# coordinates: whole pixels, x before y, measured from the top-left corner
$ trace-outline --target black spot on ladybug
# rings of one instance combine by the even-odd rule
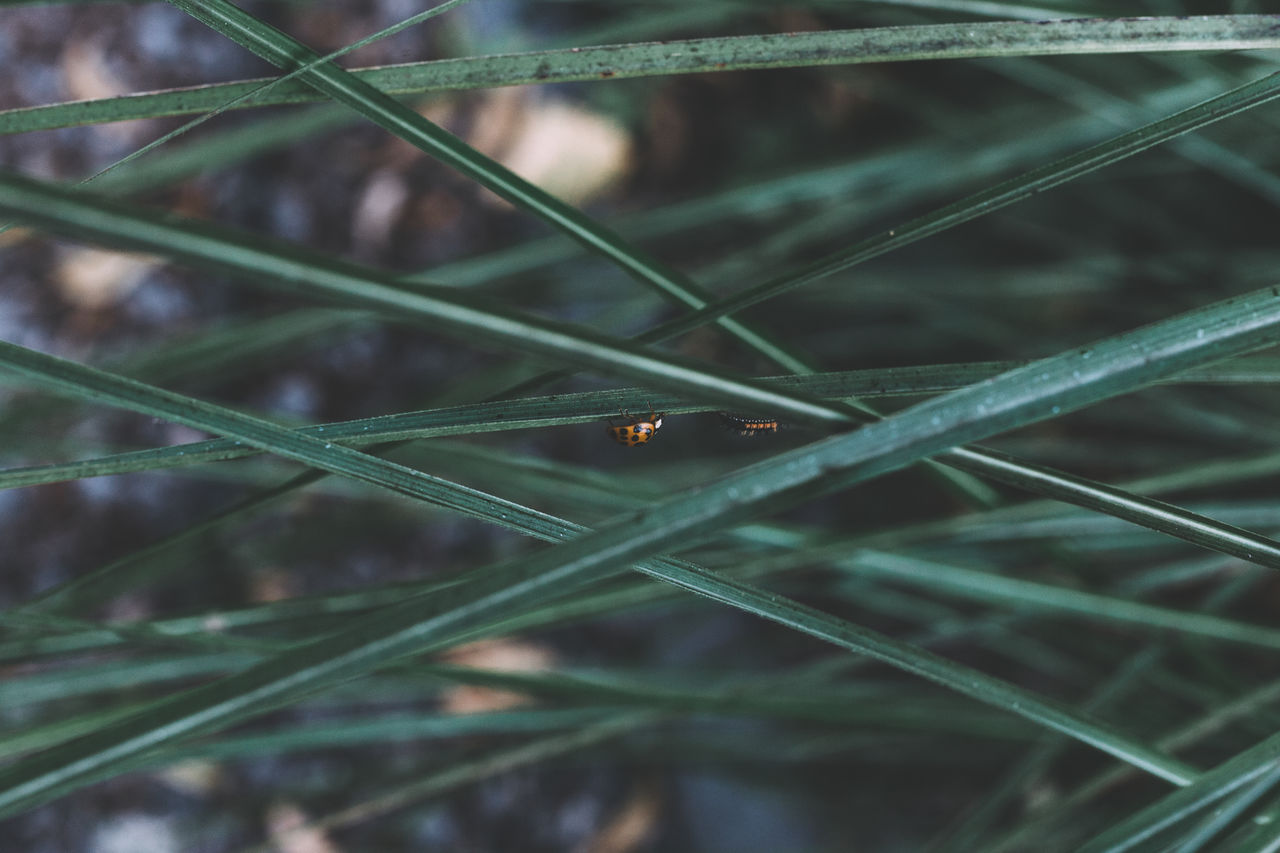
[[[625,409],[620,412],[622,417],[630,419],[630,423],[624,426],[614,425],[611,420],[608,430],[609,434],[616,442],[630,446],[637,446],[646,442],[652,438],[661,424],[665,413],[660,414],[651,410],[646,419],[631,416],[629,412]]]

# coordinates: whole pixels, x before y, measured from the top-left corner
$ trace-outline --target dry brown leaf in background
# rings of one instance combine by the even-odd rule
[[[645,842],[657,826],[661,813],[661,801],[656,790],[650,785],[644,785],[637,788],[628,800],[613,816],[582,848],[585,853],[629,853]]]
[[[551,102],[530,112],[522,132],[505,158],[506,166],[571,204],[583,204],[597,197],[621,180],[631,163],[631,141],[625,130],[612,120],[564,103]]]
[[[482,102],[475,112],[474,120],[466,136],[466,141],[474,148],[489,157],[499,159],[519,132],[529,94],[517,88],[501,88],[484,94]]]
[[[212,761],[192,759],[176,763],[157,772],[156,776],[171,787],[187,795],[195,797],[203,797],[211,795],[222,779],[222,770],[220,765]]]
[[[250,600],[256,603],[268,603],[280,601],[298,596],[297,583],[295,577],[289,572],[276,566],[268,566],[255,571],[252,575],[250,582]]]
[[[513,672],[540,671],[551,668],[556,662],[554,652],[547,646],[529,641],[505,637],[480,640],[458,646],[445,652],[440,656],[443,661],[453,665]]]
[[[102,46],[94,39],[76,38],[67,44],[61,55],[61,65],[67,89],[71,99],[78,100],[106,99],[127,93],[130,88],[113,73],[107,61]]]
[[[103,45],[95,39],[75,38],[68,42],[61,55],[61,69],[70,100],[91,100],[112,98],[129,93],[132,88],[114,73]],[[147,119],[92,125],[91,132],[104,137],[126,142],[134,140],[148,124]]]
[[[443,188],[428,191],[416,197],[406,217],[412,226],[423,231],[440,231],[456,226],[464,211],[464,205],[455,194]]]
[[[448,128],[454,124],[457,114],[457,105],[455,99],[449,96],[435,96],[430,100],[415,107],[416,111],[425,118],[435,124]],[[412,150],[421,155],[421,151],[415,147],[411,146]]]
[[[55,284],[63,298],[70,304],[82,310],[95,311],[116,305],[133,291],[151,269],[161,263],[157,257],[116,252],[92,248],[75,248],[64,252],[54,274]]]
[[[0,248],[16,245],[30,238],[35,232],[28,227],[15,225],[10,227],[2,232],[0,232]]]
[[[472,685],[458,685],[444,690],[441,699],[441,709],[442,713],[460,715],[502,711],[523,705],[530,701],[529,697],[523,694],[498,689]]]
[[[352,244],[358,255],[374,257],[390,244],[393,230],[410,198],[410,192],[402,174],[391,169],[380,169],[369,176],[356,202],[352,218]]]
[[[469,143],[522,177],[570,204],[581,205],[599,197],[624,177],[632,165],[634,152],[631,138],[626,129],[608,117],[591,112],[579,106],[515,90],[500,90],[488,96],[468,137]],[[485,194],[496,203],[507,204],[491,194]]]
[[[328,839],[321,830],[307,827],[308,818],[301,809],[290,803],[279,803],[270,808],[266,817],[266,831],[278,853],[340,853],[341,849]]]
[[[507,638],[497,638],[478,641],[460,646],[441,655],[442,661],[451,665],[508,672],[532,672],[548,670],[555,665],[555,656],[550,648],[534,643]],[[529,697],[514,692],[472,685],[458,685],[444,690],[441,700],[441,709],[446,713],[460,714],[477,713],[507,709],[529,701]]]

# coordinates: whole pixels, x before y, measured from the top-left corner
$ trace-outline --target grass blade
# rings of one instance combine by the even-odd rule
[[[352,71],[364,82],[390,95],[411,95],[495,87],[625,79],[651,76],[773,68],[990,57],[1261,49],[1280,47],[1273,15],[1224,15],[1199,17],[1095,18],[1053,21],[944,24],[695,39],[563,49],[520,54],[459,58]],[[259,96],[252,93],[270,80],[256,79],[96,100],[0,111],[0,135],[80,125],[206,112],[251,94],[238,108],[322,100],[312,88],[300,82],[287,83]]]
[[[1007,603],[1015,609],[1030,609],[1035,611],[1071,613],[1100,620],[1111,620],[1272,649],[1280,648],[1280,630],[1240,622],[1211,615],[1169,609],[1106,595],[1084,592],[916,558],[879,552],[858,551],[839,561],[842,567],[855,573],[889,578],[988,604]]]
[[[709,369],[692,361],[647,351],[588,330],[523,314],[446,287],[419,285],[407,292],[388,274],[200,223],[177,221],[11,174],[0,174],[0,210],[32,223],[76,236],[106,241],[118,246],[149,247],[173,256],[289,288],[295,288],[421,320],[427,318],[470,339],[544,356],[580,367],[589,366],[728,407],[777,412],[798,423],[845,426],[852,422],[843,407],[822,403],[760,383],[710,374]]]
[[[10,814],[106,774],[120,762],[161,745],[244,718],[321,687],[354,677],[402,656],[441,647],[484,622],[614,573],[629,563],[674,546],[685,547],[716,530],[794,501],[800,495],[861,482],[955,445],[1086,405],[1198,364],[1236,355],[1276,341],[1280,324],[1280,288],[1271,288],[1202,309],[1039,362],[922,404],[851,433],[801,447],[704,487],[621,517],[598,530],[514,562],[491,568],[426,600],[414,599],[356,623],[352,628],[271,659],[244,672],[163,701],[144,714],[49,751],[19,767],[0,771],[0,813]],[[763,591],[694,569],[644,566],[664,580],[898,666],[1071,735],[1178,784],[1190,783],[1195,770],[1017,688]]]
[[[520,745],[497,750],[488,755],[458,764],[300,826],[289,830],[274,838],[268,844],[248,849],[243,853],[267,853],[289,843],[289,838],[309,832],[324,831],[348,826],[399,810],[410,804],[484,778],[571,752],[587,748],[661,721],[660,715],[641,712],[617,715],[613,718],[588,724],[573,732],[534,739]]]
[[[602,421],[624,409],[637,411],[650,404],[669,415],[711,411],[715,410],[672,395],[634,387],[513,399],[334,422],[299,428],[301,432],[356,447],[408,439],[434,438]],[[934,394],[964,387],[1026,364],[1022,362],[984,362],[817,373],[800,376],[755,377],[759,381],[829,400]],[[245,458],[261,451],[227,439],[212,439],[148,450],[130,451],[92,459],[0,470],[0,490],[83,478],[170,469],[176,467]],[[1280,382],[1280,366],[1271,358],[1256,358],[1193,369],[1160,383],[1273,384]],[[1036,486],[1018,475],[1038,473],[1043,477],[1050,476],[1048,469],[1030,467],[1025,461],[1008,462],[1010,456],[987,451],[991,458],[1005,460],[1003,481],[1034,491]],[[1133,485],[1121,492],[1126,501],[1133,498],[1129,491],[1146,491],[1146,486]],[[1088,491],[1104,488],[1099,484],[1076,478]],[[974,472],[989,475],[996,469],[974,468]],[[1146,520],[1129,519],[1149,527]],[[1107,506],[1092,507],[1108,513]]]
[[[307,289],[363,306],[400,313],[480,340],[634,378],[651,387],[731,409],[771,412],[797,423],[829,428],[854,426],[863,419],[844,405],[824,402],[778,386],[742,378],[575,327],[529,316],[439,286],[419,285],[411,293],[401,289],[383,273],[299,250],[268,243],[201,223],[175,221],[21,177],[0,173],[0,210],[63,233],[162,252],[285,287]],[[1109,492],[1069,476],[1023,464],[1014,482],[1055,498],[1111,512],[1166,533],[1271,566],[1280,567],[1280,546],[1263,537],[1196,517],[1174,518],[1164,505],[1145,507],[1143,499]],[[980,448],[949,451],[946,462],[1007,480],[1017,466]],[[1137,374],[1145,377],[1127,391],[1200,365],[1195,360]],[[1234,333],[1221,327],[1211,334],[1205,329],[1185,330],[1203,344]],[[1207,363],[1265,346],[1265,339],[1240,350],[1228,348]],[[1003,375],[1025,376],[1034,384],[1041,382],[1030,366]],[[1069,406],[1048,405],[1046,417],[1070,410]]]
[[[1280,96],[1280,73],[1274,73],[1174,114],[1028,172],[875,235],[783,275],[747,289],[704,309],[696,310],[650,331],[641,340],[663,340],[687,332],[723,315],[735,313],[786,292],[1011,205],[1170,140],[1271,101]]]
[[[628,243],[620,235],[490,159],[393,98],[332,63],[322,63],[299,75],[315,89],[365,115],[389,132],[405,140],[522,209],[527,210],[592,251],[603,256],[636,279],[689,308],[701,308],[711,303],[712,297],[692,280]],[[171,4],[279,67],[293,71],[317,61],[318,55],[300,43],[224,0],[168,0]],[[735,318],[721,317],[715,322],[748,346],[794,372],[807,372],[806,365]]]
[[[1280,734],[1269,738],[1203,774],[1196,782],[1165,797],[1098,836],[1079,849],[1083,853],[1120,853],[1133,849],[1149,838],[1193,816],[1210,805],[1273,772],[1280,760]]]

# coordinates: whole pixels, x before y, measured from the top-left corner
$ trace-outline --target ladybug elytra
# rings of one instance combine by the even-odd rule
[[[662,425],[665,413],[656,413],[651,410],[646,418],[632,417],[625,409],[620,414],[625,418],[629,418],[629,422],[624,425],[616,425],[611,422],[607,430],[611,438],[620,444],[631,446],[638,446],[651,440]]]

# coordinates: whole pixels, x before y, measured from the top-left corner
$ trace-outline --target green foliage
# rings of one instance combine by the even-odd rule
[[[228,763],[336,749],[351,770],[292,796],[314,802],[316,830],[376,825],[398,838],[394,816],[512,769],[568,766],[586,756],[619,774],[713,772],[741,781],[777,767],[818,818],[815,844],[864,849],[845,799],[874,802],[875,836],[914,850],[1274,849],[1277,770],[1274,600],[1280,511],[1265,484],[1280,465],[1273,418],[1280,316],[1275,247],[1274,62],[1276,15],[1177,16],[1166,2],[1146,18],[1068,20],[1099,11],[1083,3],[930,2],[811,4],[804,33],[780,34],[771,10],[745,0],[700,6],[563,4],[596,23],[572,32],[571,47],[520,52],[480,45],[475,56],[353,71],[225,0],[170,0],[170,4],[286,72],[286,77],[0,111],[0,135],[184,114],[202,117],[162,138],[163,148],[76,186],[0,171],[0,215],[23,227],[6,252],[62,238],[176,261],[198,291],[255,307],[71,360],[0,340],[0,379],[14,387],[0,416],[9,464],[0,475],[10,508],[61,483],[91,488],[103,477],[163,478],[201,499],[166,528],[152,527],[129,549],[15,600],[1,615],[0,661],[25,668],[0,685],[0,816],[77,802],[94,783],[194,760]],[[348,132],[358,115],[377,139],[395,138],[452,170],[440,185],[485,188],[515,209],[474,215],[551,227],[407,272],[314,245],[164,211],[125,198],[220,174]],[[407,96],[581,81],[573,96],[636,121],[649,105],[688,91],[709,110],[749,104],[710,151],[686,134],[687,186],[641,170],[630,187],[657,205],[604,224],[444,129]],[[366,367],[386,415],[352,410],[302,425],[242,389],[274,370],[321,374],[342,343],[377,335],[440,349],[419,377],[388,361]],[[271,601],[253,601],[225,580],[344,564],[356,550],[399,560],[406,540],[425,553],[408,579],[392,571]],[[436,658],[474,642],[516,637],[556,648],[552,669],[508,672]],[[187,427],[184,440],[138,448],[85,438],[113,409]],[[520,692],[536,704],[466,716],[439,713],[461,685]],[[612,446],[600,421],[661,411],[664,427],[643,449]],[[783,424],[745,437],[706,426],[723,409]],[[388,773],[360,750],[437,743]],[[454,1],[360,42],[362,47],[434,16],[473,10]],[[733,626],[714,655],[687,651],[729,618]],[[805,128],[774,119],[816,89]],[[145,600],[145,615],[108,619],[105,603]],[[854,134],[823,109],[852,101]],[[880,759],[894,785],[859,780]],[[581,49],[603,32],[628,43]],[[333,101],[291,111],[246,108]]]

